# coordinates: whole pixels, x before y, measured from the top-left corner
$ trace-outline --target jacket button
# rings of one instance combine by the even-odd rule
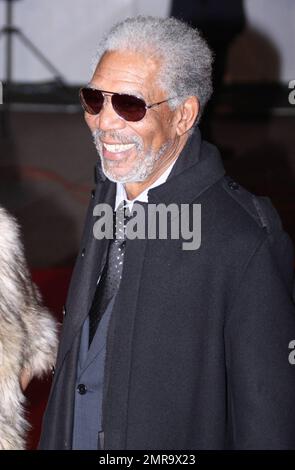
[[[55,366],[52,366],[51,368],[51,372],[52,378],[55,374]]]
[[[84,257],[86,252],[85,248],[83,248],[81,254],[82,259]]]
[[[239,184],[234,181],[230,181],[229,180],[228,185],[231,190],[238,190],[239,188]]]
[[[62,311],[63,316],[66,316],[66,308],[67,307],[63,306]]]
[[[82,395],[86,394],[87,390],[87,386],[86,388],[85,384],[79,384],[77,388],[77,392],[78,391],[80,395]]]
[[[95,190],[92,190],[91,193],[91,198],[94,199],[95,195]]]

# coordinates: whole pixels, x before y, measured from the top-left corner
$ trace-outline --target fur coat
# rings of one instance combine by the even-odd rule
[[[42,305],[40,294],[36,286],[32,283],[25,259],[18,226],[13,217],[0,207],[0,449],[25,449],[25,440],[28,423],[26,422],[24,405],[25,399],[20,384],[20,373],[25,369],[29,370],[32,376],[40,376],[50,370],[55,361],[57,345],[57,330],[56,323],[47,309]]]

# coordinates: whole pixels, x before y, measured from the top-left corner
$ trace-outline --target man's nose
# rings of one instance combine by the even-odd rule
[[[103,106],[99,114],[95,118],[95,126],[102,130],[121,129],[125,127],[126,123],[124,119],[119,116],[113,108],[111,100],[111,96],[105,94]]]

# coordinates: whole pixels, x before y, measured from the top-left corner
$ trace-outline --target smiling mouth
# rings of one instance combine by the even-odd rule
[[[135,144],[134,143],[128,144],[109,144],[103,143],[104,149],[106,149],[108,152],[116,154],[128,151],[129,150],[135,146]]]
[[[126,159],[129,155],[130,150],[132,150],[136,145],[135,143],[125,144],[111,144],[103,143],[103,157],[107,159],[108,160],[122,160]]]

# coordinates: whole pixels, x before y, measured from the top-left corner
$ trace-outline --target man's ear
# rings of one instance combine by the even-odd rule
[[[178,108],[178,121],[176,129],[177,134],[180,136],[184,134],[190,130],[193,126],[197,118],[199,111],[200,107],[199,102],[196,96],[191,96],[186,99]]]

